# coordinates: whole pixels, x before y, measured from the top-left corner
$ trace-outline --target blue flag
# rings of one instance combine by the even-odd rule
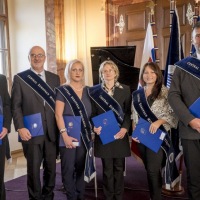
[[[172,18],[172,23],[170,39],[169,45],[167,58],[165,71],[164,78],[164,83],[169,89],[171,82],[172,78],[175,68],[174,64],[180,60],[184,57],[180,40],[180,31],[179,20],[177,12],[177,11],[175,8]]]

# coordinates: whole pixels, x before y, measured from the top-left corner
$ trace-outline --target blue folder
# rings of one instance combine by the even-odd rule
[[[2,132],[3,126],[3,116],[4,115],[0,114],[0,134]],[[0,139],[0,145],[2,145],[2,139]]]
[[[100,135],[99,135],[103,145],[107,144],[114,141],[115,139],[115,137],[114,137],[120,130],[120,128],[117,121],[115,116],[112,110],[109,111],[94,117],[92,119],[93,122],[95,127],[97,127],[97,128],[101,126],[102,128]]]
[[[198,98],[189,108],[190,112],[197,118],[200,118],[200,98]]]
[[[73,144],[76,146],[80,146],[81,129],[81,116],[63,116],[65,124],[65,126],[67,130],[67,134],[72,137],[77,139],[78,141],[79,142],[74,141]],[[59,145],[60,147],[65,146],[65,144],[62,136],[60,135]]]
[[[42,121],[41,113],[35,113],[37,114],[28,115],[23,117],[24,126],[28,129],[32,137],[36,137],[39,136],[44,135],[44,133]],[[20,137],[19,136],[19,141],[21,141]]]
[[[140,118],[136,127],[132,134],[132,137],[135,138],[137,137],[140,142],[153,151],[157,153],[160,148],[165,137],[167,133],[166,133],[159,129],[157,131],[155,134],[150,133],[149,131],[150,123],[142,118]]]

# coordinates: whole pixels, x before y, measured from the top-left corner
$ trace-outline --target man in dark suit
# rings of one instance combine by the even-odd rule
[[[8,92],[7,81],[5,76],[4,75],[0,75],[0,114],[3,115],[3,125],[2,130],[0,133],[0,138],[2,143],[0,146],[0,200],[5,200],[6,198],[4,182],[4,177],[5,161],[6,143],[7,135],[10,131],[11,119],[12,119],[11,114],[11,106],[10,97]]]
[[[200,155],[200,119],[194,113],[190,111],[189,107],[197,100],[199,100],[200,94],[200,22],[198,21],[194,26],[192,33],[192,39],[196,50],[196,54],[192,56],[184,58],[184,59],[176,63],[176,67],[171,84],[169,92],[169,102],[175,113],[179,119],[179,134],[181,139],[181,143],[183,147],[183,152],[185,164],[187,171],[187,176],[188,196],[190,200],[195,200],[200,199],[200,162],[198,162]],[[200,107],[195,110],[199,111]]]
[[[54,100],[55,97],[54,88],[60,85],[60,81],[59,76],[48,71],[44,70],[44,63],[46,58],[44,50],[40,46],[35,46],[30,49],[29,58],[31,69],[20,73],[14,76],[14,78],[11,96],[13,118],[16,131],[18,132],[22,143],[24,154],[27,160],[27,184],[29,196],[29,199],[35,199],[39,200],[43,199],[48,200],[53,199],[54,195],[53,191],[55,186],[56,154],[56,142],[58,134],[58,130],[56,124],[54,112],[55,101]],[[44,135],[33,137],[32,132],[25,127],[23,119],[24,116],[33,116],[33,114],[39,114],[41,117]],[[40,167],[43,163],[43,185],[41,188],[40,173]],[[37,127],[36,123],[33,127]]]

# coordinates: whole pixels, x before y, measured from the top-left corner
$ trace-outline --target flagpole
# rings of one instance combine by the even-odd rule
[[[151,24],[153,35],[154,46],[155,54],[155,62],[158,63],[160,62],[160,59],[158,57],[158,51],[159,49],[157,43],[157,35],[156,30],[155,15],[154,8],[156,4],[152,1],[150,1],[148,5],[146,6],[150,8],[149,19],[150,24]]]
[[[169,187],[171,188],[166,187],[166,185],[163,185],[162,189],[162,193],[165,195],[172,196],[179,196],[184,194],[184,189],[181,185],[182,177],[182,173],[183,169],[182,171],[183,159],[183,155],[181,155],[179,159],[179,169],[178,167],[179,175],[179,182],[173,187]],[[176,7],[176,0],[170,0],[170,34],[172,30],[172,21],[173,15],[175,11]]]

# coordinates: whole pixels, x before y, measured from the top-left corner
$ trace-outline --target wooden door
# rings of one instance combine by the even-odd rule
[[[136,45],[136,54],[134,67],[140,67],[143,49],[146,32],[147,25],[149,21],[149,14],[150,10],[147,6],[150,1],[148,0],[136,0],[132,1],[112,0],[107,0],[107,46],[127,45],[129,46]],[[157,52],[157,56],[160,61],[159,65],[161,69],[165,69],[166,60],[168,49],[170,33],[170,1],[166,0],[154,0],[155,5],[155,18],[157,37],[156,47],[158,48]],[[191,34],[192,26],[188,22],[186,15],[188,2],[194,5],[194,0],[182,0],[180,1],[176,1],[180,24],[181,38],[183,47],[184,55],[187,56],[189,55],[191,43]],[[123,15],[124,25],[122,33],[120,33],[119,27],[115,25],[119,23],[119,17]]]

